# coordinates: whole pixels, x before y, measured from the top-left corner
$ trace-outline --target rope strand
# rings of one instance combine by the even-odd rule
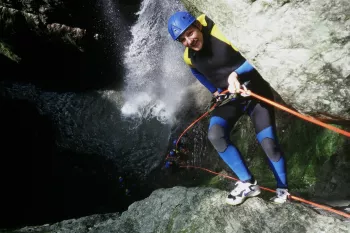
[[[350,132],[343,130],[328,124],[322,122],[314,118],[303,115],[286,107],[268,99],[258,95],[248,90],[247,91],[240,89],[240,92],[244,94],[249,95],[267,103],[275,107],[294,115],[302,119],[318,125],[348,137],[350,137]],[[177,140],[176,145],[176,149],[180,140],[185,133],[193,126],[203,118],[206,116],[213,110],[217,107],[217,104],[214,104],[211,108],[187,127],[181,134]],[[223,94],[228,93],[228,89],[221,93]]]
[[[328,124],[322,122],[311,117],[303,115],[286,107],[275,102],[258,95],[250,91],[247,92],[241,89],[240,91],[243,93],[246,93],[256,98],[265,102],[278,108],[296,116],[302,119],[313,123],[333,131],[341,134],[345,136],[350,137],[350,132],[348,132]]]
[[[350,218],[350,214],[337,210],[334,209],[317,203],[309,201],[293,195],[289,195],[289,198],[297,201],[305,203],[324,210],[329,211],[347,218]],[[193,168],[203,170],[213,174],[217,175],[233,180],[237,181],[239,180],[235,178],[230,176],[221,174],[210,170],[205,168],[194,166],[180,166],[180,168]],[[277,191],[264,187],[260,186],[261,189],[274,193]]]

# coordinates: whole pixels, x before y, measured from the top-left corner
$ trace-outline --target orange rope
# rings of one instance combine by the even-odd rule
[[[177,150],[177,146],[179,142],[183,135],[195,124],[210,113],[216,106],[216,104],[214,104],[211,108],[200,117],[197,119],[184,130],[181,134],[177,140],[176,145],[176,146],[175,146]]]
[[[177,146],[180,140],[185,133],[195,124],[210,113],[213,109],[214,110],[217,105],[217,103],[215,103],[210,109],[197,119],[183,131],[177,140],[175,147],[177,148]],[[226,90],[221,93],[221,94],[225,94],[228,93],[228,90]]]
[[[350,132],[343,130],[328,124],[322,122],[311,117],[306,116],[301,114],[286,107],[268,99],[258,95],[248,90],[247,91],[240,89],[240,92],[247,94],[274,106],[278,108],[294,115],[302,119],[313,123],[331,130],[335,132],[339,133],[348,137],[350,137]],[[195,124],[210,113],[216,106],[218,104],[214,104],[209,110],[196,120],[184,130],[177,140],[176,145],[176,149],[180,140],[185,133]],[[224,94],[228,92],[228,89],[221,93]]]
[[[329,211],[337,214],[347,218],[350,218],[350,214],[345,213],[326,206],[309,201],[292,195],[289,195],[289,198],[301,202],[311,205],[315,207],[321,208],[321,209]],[[233,180],[237,181],[239,180],[233,177],[218,173],[205,168],[193,166],[179,166],[182,168],[191,168],[200,169],[208,172],[214,174],[227,178]],[[277,191],[271,189],[260,186],[261,189],[274,193]]]
[[[350,137],[350,132],[345,131],[336,127],[324,123],[311,117],[306,116],[301,114],[286,107],[275,102],[258,95],[250,91],[247,91],[247,92],[241,89],[240,91],[243,93],[245,93],[274,106],[278,108],[294,115],[300,118],[313,123],[321,126],[331,130],[335,132],[339,133],[348,137]]]

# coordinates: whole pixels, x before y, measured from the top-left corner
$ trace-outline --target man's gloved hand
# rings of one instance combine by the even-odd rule
[[[236,72],[233,72],[229,75],[228,80],[228,91],[231,93],[240,93],[240,89],[241,85],[239,81],[238,80],[238,76]]]

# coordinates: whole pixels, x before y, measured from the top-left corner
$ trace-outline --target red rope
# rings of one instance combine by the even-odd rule
[[[321,209],[329,211],[345,217],[348,218],[350,218],[350,214],[345,213],[341,211],[337,210],[334,209],[317,203],[306,200],[292,195],[289,195],[289,198],[301,202],[311,205],[315,207],[321,208]],[[200,169],[208,172],[214,174],[227,178],[233,180],[237,181],[239,180],[235,178],[230,176],[218,173],[205,168],[194,166],[179,166],[182,168],[191,168]],[[264,187],[260,186],[261,189],[274,193],[277,191]]]

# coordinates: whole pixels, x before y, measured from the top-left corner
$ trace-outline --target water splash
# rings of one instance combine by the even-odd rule
[[[60,93],[45,91],[32,85],[18,84],[0,85],[4,87],[3,93],[4,97],[14,99],[23,99],[35,104],[40,114],[48,117],[52,122],[54,129],[57,148],[79,153],[95,154],[106,157],[114,161],[118,168],[135,172],[141,176],[146,175],[160,164],[166,152],[171,132],[171,123],[177,110],[183,109],[184,99],[189,82],[195,80],[187,67],[182,60],[183,45],[172,41],[167,31],[166,22],[169,16],[177,10],[181,9],[180,3],[173,4],[156,0],[144,2],[139,13],[139,19],[132,29],[132,38],[120,41],[127,33],[117,38],[114,44],[110,44],[108,50],[113,48],[120,54],[124,54],[124,64],[126,68],[125,83],[122,90],[100,90],[77,93],[70,92]],[[117,23],[122,24],[116,11],[108,7],[111,0],[100,0],[103,7],[100,11],[108,10],[101,22],[102,27],[115,33],[121,32],[112,26]],[[129,40],[130,44],[124,43]]]
[[[183,48],[181,44],[172,41],[167,30],[167,21],[171,14],[179,10],[185,10],[179,1],[167,2],[159,0],[144,0],[138,13],[139,17],[135,25],[131,28],[132,38],[124,57],[124,66],[126,67],[125,86],[124,96],[126,101],[122,109],[123,116],[131,118],[147,119],[154,118],[165,124],[171,124],[175,122],[174,115],[179,108],[184,95],[187,91],[187,87],[193,79],[191,79],[191,74],[188,68],[184,63],[182,58]]]

